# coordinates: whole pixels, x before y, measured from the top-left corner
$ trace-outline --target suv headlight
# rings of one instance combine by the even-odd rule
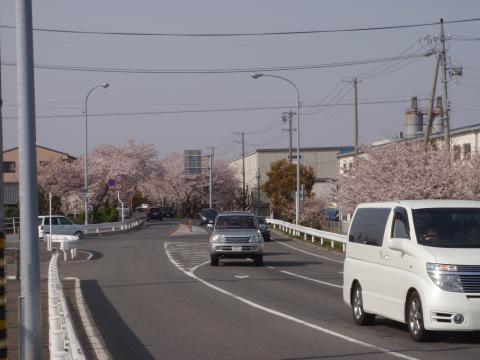
[[[259,243],[261,240],[261,235],[255,235],[251,237],[250,240],[251,243]]]
[[[458,273],[457,265],[440,264],[434,263],[427,263],[426,265],[428,274],[434,283],[443,290],[453,292],[464,292],[460,277]]]
[[[219,243],[224,242],[224,237],[221,235],[215,235],[211,237],[211,242],[214,243]]]

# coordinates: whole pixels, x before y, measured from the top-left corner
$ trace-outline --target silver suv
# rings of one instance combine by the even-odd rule
[[[210,239],[210,260],[211,266],[218,266],[220,258],[249,258],[253,259],[255,265],[259,266],[263,265],[263,250],[264,244],[262,236],[259,230],[255,215],[249,212],[222,212],[216,218],[212,235]]]

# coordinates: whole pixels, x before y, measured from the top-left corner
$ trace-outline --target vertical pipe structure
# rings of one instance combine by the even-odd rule
[[[209,208],[212,208],[212,176],[213,158],[213,151],[210,155],[209,153]]]
[[[439,67],[441,56],[438,52],[437,57],[435,64],[433,81],[432,83],[431,96],[428,113],[427,118],[427,127],[424,133],[424,150],[427,151],[428,147],[429,140],[431,132],[432,125],[433,119],[433,112],[436,90],[436,86],[438,78]]]
[[[441,49],[442,59],[442,71],[443,93],[443,97],[442,95],[443,100],[444,118],[444,130],[445,144],[447,152],[451,151],[450,150],[450,127],[449,123],[450,121],[449,114],[450,106],[448,98],[448,89],[446,67],[446,61],[447,63],[446,54],[445,43],[444,22],[442,17],[440,20],[441,31],[440,32]]]
[[[24,312],[22,316],[22,322],[19,326],[21,331],[21,337],[20,342],[23,347],[23,355],[25,359],[41,359],[41,316],[39,255],[37,219],[38,215],[37,173],[36,158],[36,130],[35,117],[33,37],[32,26],[32,7],[31,0],[16,0],[17,81],[19,170],[20,208],[20,230],[21,266],[21,295],[24,299]]]
[[[257,215],[261,216],[260,209],[261,204],[260,197],[260,181],[261,177],[260,172],[260,168],[258,168],[257,177],[257,208],[258,206]]]
[[[7,339],[6,316],[6,277],[5,269],[6,265],[5,252],[5,247],[4,218],[4,188],[3,173],[4,169],[3,160],[3,124],[2,109],[3,105],[2,90],[2,84],[1,67],[0,70],[0,151],[0,225],[0,359],[7,359]],[[0,64],[1,62],[1,47],[0,49]]]
[[[358,83],[357,78],[353,78],[354,94],[354,138],[355,150],[355,154],[358,154]]]

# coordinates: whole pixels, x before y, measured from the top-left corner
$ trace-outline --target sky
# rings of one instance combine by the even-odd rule
[[[359,120],[359,143],[368,143],[395,136],[404,129],[404,114],[412,96],[419,96],[421,107],[427,107],[433,76],[435,56],[421,56],[434,46],[429,39],[439,33],[439,25],[385,30],[266,36],[137,36],[80,34],[34,31],[34,64],[54,66],[58,69],[35,68],[37,144],[79,156],[83,155],[85,143],[85,97],[91,88],[108,81],[110,88],[97,88],[88,99],[89,149],[103,143],[124,144],[130,139],[154,145],[161,156],[194,148],[208,153],[207,147],[214,146],[217,158],[230,159],[242,153],[237,132],[245,132],[246,149],[288,147],[288,136],[281,118],[283,111],[296,110],[296,92],[288,82],[269,77],[255,80],[249,77],[249,69],[306,66],[415,55],[394,61],[349,66],[266,72],[288,78],[298,86],[303,107],[300,116],[300,141],[302,147],[345,146],[353,144],[353,90],[347,80],[358,76]],[[167,0],[101,0],[35,0],[33,4],[33,28],[107,32],[197,34],[217,34],[283,32],[360,28],[437,22],[442,16],[445,21],[480,18],[480,1],[412,0],[241,0]],[[451,62],[463,66],[463,76],[448,82],[452,111],[450,128],[480,123],[480,40],[480,21],[446,24],[448,56]],[[0,28],[0,38],[5,149],[17,146],[15,42],[15,29]],[[246,71],[234,73],[134,73],[75,71],[71,67],[90,68],[160,70],[210,70],[241,69]],[[15,26],[15,0],[0,0],[0,26]]]

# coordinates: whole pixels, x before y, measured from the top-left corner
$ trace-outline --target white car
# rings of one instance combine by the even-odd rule
[[[349,231],[344,270],[343,299],[351,307],[354,321],[361,326],[372,322],[377,314],[407,324],[410,335],[414,341],[424,340],[429,331],[480,331],[480,201],[432,200],[418,200],[381,203],[360,204],[355,211]]]
[[[51,228],[52,230],[52,234],[65,235],[74,235],[82,238],[84,234],[84,225],[75,224],[70,221],[67,217],[60,215],[52,215],[52,224]],[[38,216],[38,234],[39,238],[43,238],[45,233],[49,233],[50,229],[50,218],[47,214],[47,216]]]

